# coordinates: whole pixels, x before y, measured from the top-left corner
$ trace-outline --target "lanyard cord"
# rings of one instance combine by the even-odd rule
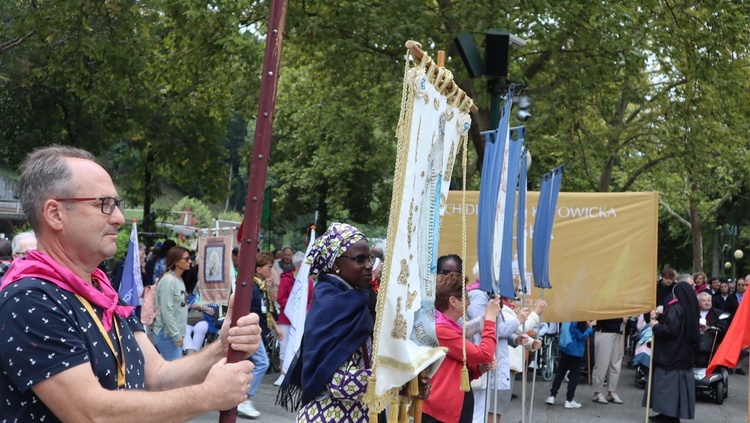
[[[118,389],[124,389],[126,382],[126,366],[124,352],[122,345],[122,340],[119,329],[119,326],[115,316],[113,316],[113,324],[117,337],[120,349],[120,353],[119,355],[115,349],[108,332],[105,330],[101,321],[91,305],[85,298],[79,295],[76,295],[93,319],[98,327],[106,342],[112,352],[117,364],[117,383]]]

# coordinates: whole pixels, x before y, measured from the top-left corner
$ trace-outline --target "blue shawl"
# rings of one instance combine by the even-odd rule
[[[363,346],[368,337],[373,336],[374,320],[371,310],[371,291],[366,289],[349,288],[342,280],[333,275],[322,273],[318,278],[312,303],[306,319],[304,334],[301,347],[290,368],[277,397],[277,402],[288,409],[295,410],[301,405],[311,402],[323,391],[331,380],[335,371],[353,355],[355,351]]]

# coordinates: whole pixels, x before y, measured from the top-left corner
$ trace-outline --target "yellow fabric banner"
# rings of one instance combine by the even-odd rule
[[[655,287],[658,274],[657,259],[658,194],[654,192],[610,193],[580,193],[560,192],[552,234],[550,254],[550,273],[551,289],[544,290],[543,299],[549,304],[543,316],[543,321],[575,321],[621,317],[635,315],[649,311],[655,303]],[[439,249],[440,255],[461,253],[461,191],[450,191],[442,226]],[[473,281],[472,269],[477,261],[477,208],[479,191],[466,192],[467,240],[467,257],[463,258],[467,276]],[[527,306],[542,298],[542,290],[533,287],[531,272],[531,252],[534,230],[535,211],[539,192],[528,192],[527,208],[526,270],[531,292],[527,296]],[[516,243],[514,239],[513,246],[515,255]],[[519,272],[514,265],[514,273]]]

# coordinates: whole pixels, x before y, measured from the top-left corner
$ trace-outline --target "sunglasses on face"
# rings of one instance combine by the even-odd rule
[[[436,273],[443,275],[448,275],[452,273],[461,274],[462,272],[457,270],[453,270],[444,269],[440,270]]]
[[[371,255],[360,254],[362,255],[352,256],[342,255],[338,257],[340,257],[347,258],[354,261],[356,264],[361,265],[365,264],[365,262],[369,262],[371,264],[375,263],[374,262],[374,257]]]

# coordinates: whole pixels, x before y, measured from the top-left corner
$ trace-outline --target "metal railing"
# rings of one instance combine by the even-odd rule
[[[11,200],[0,200],[0,217],[20,218],[24,217],[24,215],[20,202]]]

